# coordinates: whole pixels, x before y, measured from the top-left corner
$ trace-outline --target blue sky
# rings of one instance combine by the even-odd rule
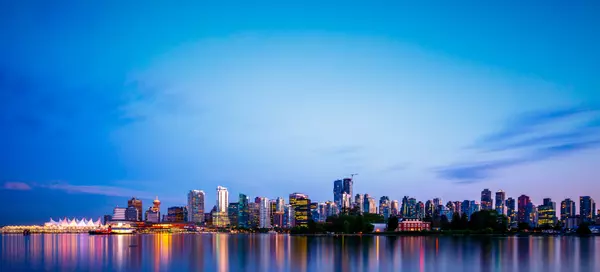
[[[77,216],[98,217],[135,194],[147,202],[157,194],[165,206],[184,205],[186,191],[197,188],[207,192],[207,210],[214,204],[217,184],[229,187],[231,197],[243,192],[251,196],[284,197],[293,192],[305,192],[318,202],[332,199],[332,181],[356,172],[355,192],[400,199],[406,194],[422,200],[437,197],[449,200],[478,199],[482,188],[504,189],[510,197],[528,193],[537,204],[546,196],[558,201],[585,195],[600,198],[598,182],[600,157],[600,83],[597,76],[600,42],[599,5],[593,2],[563,3],[556,1],[492,4],[474,2],[413,5],[386,3],[356,5],[351,2],[256,3],[196,4],[157,6],[143,2],[122,4],[50,3],[3,3],[0,12],[0,178],[0,205],[13,207],[0,220],[0,224],[41,223],[49,217]]]

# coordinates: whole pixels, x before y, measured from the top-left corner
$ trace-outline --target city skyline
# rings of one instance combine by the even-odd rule
[[[377,205],[383,195],[400,202],[405,195],[424,202],[435,197],[446,201],[480,200],[482,188],[490,188],[492,201],[500,188],[516,202],[525,193],[538,206],[548,197],[557,203],[569,197],[576,203],[578,213],[581,194],[599,200],[600,152],[600,90],[596,74],[600,44],[600,5],[533,1],[518,6],[487,5],[423,4],[286,3],[228,5],[200,3],[176,6],[132,2],[113,4],[90,3],[39,5],[20,1],[1,4],[0,32],[0,81],[0,206],[11,207],[0,219],[0,225],[44,222],[50,217],[102,216],[133,197],[143,201],[143,214],[158,194],[162,203],[162,215],[168,215],[166,207],[186,206],[189,189],[205,190],[204,204],[216,203],[216,186],[228,188],[229,202],[235,202],[239,194],[287,199],[294,191],[308,194],[312,200],[333,200],[331,182],[358,173],[353,182],[350,200],[358,193],[371,195]],[[230,208],[221,205],[221,213]]]

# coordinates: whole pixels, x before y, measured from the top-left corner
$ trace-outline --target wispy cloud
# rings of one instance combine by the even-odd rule
[[[31,190],[31,185],[30,187],[27,183],[21,182],[5,182],[2,187],[2,189],[11,190]]]
[[[505,155],[501,158],[463,163],[452,164],[434,169],[437,175],[441,178],[461,183],[467,183],[478,182],[491,177],[495,171],[513,166],[540,161],[556,157],[567,155],[581,151],[600,147],[600,112],[597,108],[587,107],[575,107],[571,108],[552,109],[545,111],[522,114],[513,119],[499,131],[483,137],[470,147],[485,152],[489,155],[498,157],[500,152]],[[581,125],[576,124],[582,117],[586,121]],[[506,153],[513,155],[507,158]]]
[[[345,145],[347,146],[342,146],[321,150],[321,152],[330,155],[348,155],[355,154],[363,150],[364,148],[363,146],[357,145]]]
[[[382,171],[386,172],[393,172],[406,170],[409,166],[411,164],[404,162],[406,163],[400,163],[394,164],[389,166]]]

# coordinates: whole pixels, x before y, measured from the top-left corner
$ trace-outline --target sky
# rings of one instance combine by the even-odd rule
[[[528,194],[537,205],[547,196],[555,201],[589,195],[600,201],[600,81],[597,76],[600,60],[600,5],[593,1],[540,1],[489,3],[477,1],[407,4],[390,2],[282,1],[246,3],[191,3],[157,5],[138,1],[91,3],[87,1],[6,1],[0,5],[0,204],[4,208],[0,224],[40,224],[52,217],[100,217],[135,195],[148,207],[156,195],[162,202],[163,214],[168,206],[185,205],[188,190],[205,190],[207,211],[216,203],[216,186],[229,187],[231,203],[237,200],[238,193],[275,198],[302,191],[318,202],[332,200],[333,181],[354,174],[354,192],[399,199],[407,195],[423,201],[437,197],[447,200],[479,200],[482,189],[504,190],[510,198]]]

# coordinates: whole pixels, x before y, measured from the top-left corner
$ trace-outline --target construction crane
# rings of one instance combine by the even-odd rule
[[[357,173],[353,173],[355,174],[351,174],[351,178],[352,180],[354,176],[359,174]]]

